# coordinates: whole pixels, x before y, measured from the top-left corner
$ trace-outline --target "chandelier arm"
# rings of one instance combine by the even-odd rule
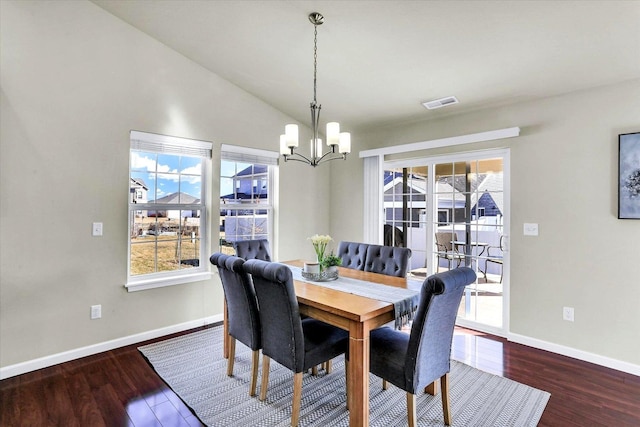
[[[285,161],[290,161],[288,160],[304,162],[310,164],[312,164],[312,160],[303,155],[296,152],[294,153],[285,155]],[[300,159],[293,156],[295,156],[299,157],[303,159]]]
[[[321,162],[325,163],[332,160],[346,160],[346,153],[335,153],[330,151],[326,153],[321,157],[317,160],[317,164],[320,164]],[[331,156],[329,155],[333,155],[336,157],[328,157],[326,156]]]

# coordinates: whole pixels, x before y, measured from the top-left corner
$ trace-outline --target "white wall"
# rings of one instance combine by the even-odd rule
[[[133,129],[214,142],[211,224],[218,224],[217,205],[220,143],[233,144],[277,151],[282,127],[293,120],[90,3],[83,1],[1,1],[1,23],[0,234],[0,368],[51,355],[222,314],[221,288],[217,276],[204,282],[130,293],[124,287],[127,271],[127,219],[129,131]],[[279,259],[311,257],[314,252],[306,237],[316,233],[328,233],[328,170],[288,164],[279,169],[281,209],[276,226],[280,231]],[[104,222],[104,237],[91,237],[91,222]],[[102,319],[90,320],[90,308],[94,304],[102,304]],[[310,211],[310,221],[300,221],[301,205]],[[217,248],[218,228],[213,226],[211,252]]]
[[[640,372],[640,221],[617,220],[617,177],[618,133],[640,132],[640,80],[628,83],[435,120],[355,132],[354,143],[360,150],[421,141],[518,126],[522,129],[520,137],[511,139],[413,154],[438,154],[457,151],[504,147],[511,147],[511,289],[510,330],[513,335],[591,354],[635,366],[635,372]],[[362,193],[362,159],[350,159],[351,167],[332,166],[332,187],[341,190],[331,199],[344,204],[352,195]],[[333,205],[331,233],[335,236],[356,240],[362,238],[361,204],[344,211]],[[524,222],[539,223],[540,237],[522,236]],[[575,307],[575,323],[562,321],[562,306]],[[349,187],[338,184],[351,181]]]
[[[0,367],[220,314],[221,292],[216,275],[209,281],[133,293],[126,293],[128,157],[128,132],[132,129],[213,141],[215,153],[223,143],[278,150],[278,135],[291,119],[86,1],[4,1],[0,5]],[[508,146],[512,148],[511,332],[640,366],[640,221],[616,220],[617,134],[640,130],[640,82],[635,82],[431,121],[353,132],[354,147],[359,150],[517,126],[522,127],[522,136],[508,141],[476,144],[468,149]],[[337,240],[362,240],[362,161],[354,152],[346,162],[333,162],[317,169],[291,162],[281,166],[278,180],[281,205],[276,226],[280,244],[273,252],[280,260],[314,256],[307,236],[330,233]],[[540,236],[534,239],[519,234],[524,222],[539,222]],[[561,321],[561,307],[575,306],[575,323]],[[103,319],[90,321],[89,305],[103,305]],[[104,222],[104,237],[91,237],[91,222]],[[217,161],[213,162],[212,200],[218,197]],[[218,224],[217,209],[213,209],[211,223]],[[216,226],[211,241],[218,242]]]

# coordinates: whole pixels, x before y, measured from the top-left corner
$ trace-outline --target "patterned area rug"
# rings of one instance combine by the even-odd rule
[[[290,426],[293,375],[289,370],[272,361],[267,396],[264,402],[248,395],[251,353],[248,348],[237,342],[234,376],[226,376],[227,360],[222,357],[222,326],[209,329],[174,338],[139,348],[159,375],[207,426]],[[497,376],[484,372],[452,360],[450,379],[450,392],[453,426],[518,426],[536,426],[550,397],[549,393]],[[346,395],[344,369],[344,361],[342,357],[334,359],[332,372],[328,375],[320,369],[318,376],[304,375],[300,426],[348,426],[348,413],[345,407]],[[370,374],[370,425],[383,427],[406,426],[406,393],[392,385],[385,391],[379,378]],[[418,426],[444,426],[440,394],[433,396],[422,394],[417,397]]]

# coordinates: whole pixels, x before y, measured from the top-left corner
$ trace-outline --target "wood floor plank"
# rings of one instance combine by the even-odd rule
[[[45,425],[86,426],[131,426],[139,427],[162,426],[160,418],[167,424],[163,426],[202,426],[200,422],[155,372],[136,347],[168,338],[163,337],[84,358],[0,381],[0,426],[41,426]],[[452,357],[479,369],[494,373],[551,393],[551,397],[539,423],[541,427],[601,426],[640,427],[640,377],[507,341],[502,338],[456,327],[452,352]]]
[[[72,397],[62,374],[48,376],[42,380],[45,400],[44,404],[46,408],[47,418],[51,425],[74,427],[81,427],[78,421],[78,417],[72,402]],[[63,370],[57,369],[61,372]]]
[[[45,425],[47,417],[46,407],[41,403],[45,401],[44,390],[42,386],[42,377],[37,371],[34,375],[33,380],[25,381],[19,386],[17,403],[18,409],[18,418],[15,425],[25,426],[36,425]]]

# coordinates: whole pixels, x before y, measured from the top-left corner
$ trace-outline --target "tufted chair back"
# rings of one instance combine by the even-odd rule
[[[302,372],[304,360],[304,336],[293,281],[292,272],[286,265],[258,260],[248,260],[243,267],[252,277],[260,309],[260,315],[262,322],[263,355],[270,357],[294,372]]]
[[[468,267],[462,267],[430,276],[424,281],[421,292],[421,299],[412,325],[404,367],[404,373],[406,382],[402,388],[415,394],[418,390],[449,372],[451,349],[456,317],[465,287],[476,280],[476,273]]]
[[[227,305],[229,334],[253,350],[261,349],[260,329],[260,322],[255,291],[250,277],[243,269],[244,260],[238,257],[226,255],[221,253],[213,253],[210,258],[210,262],[218,268]]]
[[[241,258],[216,252],[210,256],[210,262],[218,268],[219,273],[224,292],[226,306],[227,334],[223,338],[228,351],[227,376],[233,375],[235,355],[236,340],[240,341],[252,350],[251,378],[249,392],[252,397],[256,394],[258,366],[259,362],[259,351],[261,347],[261,328],[257,298],[250,276],[242,269],[245,261]]]
[[[366,257],[367,249],[369,245],[364,243],[341,241],[338,246],[337,256],[342,259],[342,267],[359,270],[364,270],[364,268]]]
[[[476,280],[476,273],[471,268],[463,267],[430,276],[423,282],[418,308],[414,317],[409,337],[405,332],[386,327],[378,328],[370,332],[370,372],[384,380],[383,388],[388,381],[407,392],[407,419],[409,427],[416,425],[416,394],[428,393],[435,394],[436,390],[435,381],[439,379],[442,392],[442,403],[445,425],[451,425],[451,411],[449,401],[449,379],[451,348],[456,317],[465,287]]]
[[[291,370],[294,374],[292,404],[291,426],[297,426],[300,412],[303,378],[303,372],[320,364],[326,362],[347,351],[349,336],[348,332],[315,319],[309,318],[302,320],[299,313],[299,306],[295,292],[293,276],[289,267],[283,264],[253,259],[245,262],[242,268],[252,276],[260,311],[263,361],[262,382],[260,400],[265,400],[268,385],[269,369],[271,359]]]
[[[271,261],[269,243],[267,239],[258,239],[256,240],[249,240],[237,241],[233,243],[234,248],[237,256],[246,260],[253,259],[257,259],[265,261]]]
[[[402,277],[406,276],[409,263],[409,259],[411,256],[411,251],[409,248],[375,245],[369,245],[366,254],[364,266],[364,271],[383,274],[391,276]]]

